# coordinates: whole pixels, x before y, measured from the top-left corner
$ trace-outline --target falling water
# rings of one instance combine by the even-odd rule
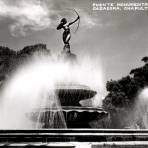
[[[140,122],[141,122],[139,127],[142,128],[148,129],[148,88],[144,88],[139,94],[137,103],[138,109],[138,115]]]
[[[54,112],[54,108],[62,109],[56,93],[54,91],[57,84],[66,83],[74,83],[88,86],[92,89],[98,91],[103,92],[104,84],[102,74],[102,70],[99,63],[96,64],[95,62],[87,59],[83,61],[81,58],[81,63],[73,66],[69,65],[69,63],[62,62],[50,57],[51,56],[40,55],[42,56],[33,56],[32,59],[17,69],[5,83],[4,87],[0,95],[0,119],[1,117],[0,128],[3,129],[32,129],[44,127],[42,120],[43,116],[45,120],[49,123],[49,127],[56,128],[60,127],[64,128],[66,127],[66,123],[62,112]],[[34,122],[30,119],[28,114],[30,114],[34,112],[35,109],[37,114]],[[102,100],[96,96],[94,104],[100,104]],[[43,114],[43,110],[53,110],[52,112]]]
[[[35,125],[36,125],[36,129],[43,128],[67,128],[64,116],[62,110],[60,102],[58,99],[58,98],[54,90],[51,90],[48,96],[44,98],[41,102],[41,106],[39,108],[37,113],[36,111],[37,115],[37,121]],[[50,104],[49,102],[50,99]],[[58,109],[58,113],[57,111]]]

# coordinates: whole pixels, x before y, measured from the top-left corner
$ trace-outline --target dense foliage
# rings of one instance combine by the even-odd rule
[[[7,48],[9,47],[0,46],[0,82],[4,80],[11,72],[11,71],[15,70],[15,69],[18,65],[24,63],[22,62],[26,61],[26,58],[29,58],[33,53],[37,52],[41,52],[46,54],[50,54],[50,50],[47,49],[46,44],[34,44],[36,45],[27,46],[23,48],[24,49],[18,51],[11,49]]]
[[[117,120],[123,123],[123,119],[127,117],[129,110],[133,109],[133,105],[136,100],[136,96],[141,89],[147,86],[148,86],[148,57],[145,57],[141,60],[145,62],[144,66],[134,69],[132,69],[129,75],[124,77],[119,80],[112,80],[107,82],[106,87],[108,94],[103,101],[103,106],[110,114],[114,121],[113,125],[112,125],[113,127],[122,128],[121,124],[118,121],[118,125],[119,126],[115,125],[115,121],[117,124]]]

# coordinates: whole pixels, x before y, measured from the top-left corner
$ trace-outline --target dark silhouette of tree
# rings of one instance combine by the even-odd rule
[[[148,57],[146,56],[147,57],[143,57],[141,60],[141,61],[148,62]]]
[[[126,118],[128,111],[131,110],[136,98],[136,96],[139,91],[140,90],[145,87],[148,86],[148,67],[147,60],[148,62],[148,57],[145,57],[141,60],[145,62],[144,66],[134,69],[131,70],[129,75],[124,77],[119,80],[112,80],[107,82],[106,87],[108,94],[103,101],[103,107],[111,114],[112,120],[116,121],[112,123],[113,125],[110,125],[114,128],[117,128],[115,127],[122,128],[124,120],[122,119]],[[114,126],[115,124],[115,122],[118,123],[118,127],[116,124],[116,127]],[[121,119],[122,123],[122,126],[120,122],[119,122]]]
[[[1,46],[0,47],[0,82],[4,80],[5,80],[6,77],[20,65],[27,61],[35,52],[41,53],[47,55],[47,54],[50,55],[50,50],[47,49],[46,44],[34,44],[36,45],[27,46],[25,47],[21,50],[17,52],[14,50],[7,47]]]
[[[37,44],[24,47],[24,48],[17,53],[18,56],[23,56],[27,55],[27,56],[31,55],[36,52],[41,52],[49,54],[51,52],[47,49],[46,44],[40,44],[42,43],[38,44]]]
[[[0,46],[0,81],[3,81],[4,80],[6,75],[7,75],[9,67],[10,64],[12,59],[15,58],[16,54],[16,52],[14,50],[10,49],[9,48],[4,46]]]

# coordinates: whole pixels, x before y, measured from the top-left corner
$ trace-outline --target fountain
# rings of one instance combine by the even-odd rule
[[[102,109],[100,108],[89,107],[85,107],[80,104],[80,101],[93,98],[97,93],[96,91],[92,90],[88,87],[83,85],[71,83],[69,84],[65,83],[67,84],[60,83],[60,84],[55,86],[54,90],[50,90],[51,95],[47,99],[42,107],[35,109],[30,113],[29,117],[36,125],[36,129],[43,128],[90,128],[89,123],[90,121],[97,120],[107,117],[108,113]],[[66,43],[65,38],[63,38],[64,46],[63,50],[59,56],[58,59],[67,63],[73,68],[73,64],[76,64],[76,55],[71,52],[69,43],[70,37]],[[80,19],[78,17],[76,20]],[[61,26],[58,27],[61,29]]]
[[[60,106],[58,105],[53,105],[53,106],[49,108],[47,107],[43,107],[39,109],[35,109],[30,115],[31,119],[35,122],[39,122],[41,126],[40,128],[90,128],[89,123],[89,122],[97,119],[98,120],[103,118],[107,116],[109,114],[100,108],[89,107],[85,107],[80,104],[80,101],[83,100],[92,98],[96,95],[96,91],[91,90],[89,87],[81,85],[75,84],[63,84],[61,85],[56,86],[56,89],[54,90],[58,98]],[[66,122],[66,126],[64,125],[64,121]]]
[[[104,110],[100,108],[88,107],[81,106],[80,101],[83,100],[92,98],[96,95],[96,91],[91,90],[89,87],[77,84],[61,84],[56,86],[54,90],[50,90],[52,91],[54,95],[53,96],[49,96],[54,103],[50,103],[50,100],[46,100],[46,104],[43,107],[33,110],[30,116],[31,119],[36,123],[37,123],[37,128],[39,128],[38,124],[39,126],[40,124],[40,128],[90,128],[89,123],[91,121],[97,119],[101,119],[107,116],[108,114]],[[64,30],[63,35],[63,39],[64,47],[62,52],[59,58],[65,61],[71,62],[72,63],[76,60],[76,56],[75,55],[71,53],[70,46],[70,37],[71,39],[70,26],[73,24],[77,21],[80,21],[80,17],[76,11],[74,10],[77,14],[77,18],[73,21],[69,23],[67,23],[67,19],[65,18],[61,19],[60,24],[57,26],[57,30],[63,29]]]

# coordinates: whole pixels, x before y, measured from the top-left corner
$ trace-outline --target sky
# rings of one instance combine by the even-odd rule
[[[70,21],[74,20],[77,16],[75,12],[72,9],[74,8],[79,13],[80,17],[80,23],[79,28],[75,34],[75,31],[78,24],[76,23],[72,26],[71,31],[72,37],[70,42],[71,44],[71,51],[76,54],[80,58],[87,55],[93,59],[99,59],[101,65],[103,70],[104,76],[106,81],[111,79],[116,80],[128,74],[132,68],[138,67],[142,65],[141,58],[148,55],[148,11],[92,11],[92,4],[94,1],[99,3],[112,2],[119,2],[119,0],[0,0],[0,45],[8,47],[15,50],[20,50],[27,45],[31,45],[39,43],[43,43],[47,44],[47,48],[51,50],[52,53],[57,53],[61,51],[63,47],[62,36],[62,31],[55,30],[61,18],[66,17]],[[147,2],[147,0],[139,0],[141,2]],[[123,2],[130,2],[129,0],[123,0]],[[132,2],[138,2],[138,0],[132,0],[131,1]]]

